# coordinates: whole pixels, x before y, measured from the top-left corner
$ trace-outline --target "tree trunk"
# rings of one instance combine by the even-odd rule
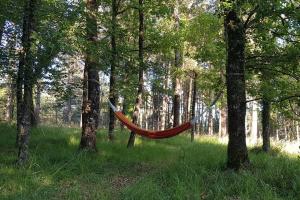
[[[33,116],[33,126],[35,126],[39,125],[40,121],[40,117],[41,103],[41,83],[39,82],[37,82],[35,96],[35,104]]]
[[[193,86],[192,93],[193,91],[192,98],[192,103],[191,107],[192,105],[191,115],[191,119],[194,120],[196,115],[195,116],[196,106],[196,102],[197,88],[196,78],[197,79],[196,73],[193,81]],[[191,142],[195,141],[194,140],[194,137],[196,129],[196,125],[195,123],[192,127],[191,134]]]
[[[96,131],[98,126],[99,120],[99,102],[100,98],[99,75],[97,57],[94,52],[96,48],[97,36],[97,22],[96,15],[98,7],[96,0],[87,0],[86,3],[87,12],[86,25],[87,41],[89,45],[86,48],[86,56],[84,74],[85,78],[84,83],[84,87],[86,83],[88,88],[84,88],[83,100],[82,109],[82,133],[80,145],[80,149],[83,149],[95,151],[96,149]]]
[[[144,0],[139,0],[139,78],[137,95],[134,112],[133,114],[132,121],[135,124],[137,124],[141,105],[142,105],[142,97],[143,91],[144,77],[144,13],[143,8],[144,4]],[[127,147],[129,148],[134,146],[135,138],[135,133],[133,132],[131,132],[128,142]]]
[[[16,119],[17,123],[16,122],[17,127],[16,144],[16,146],[19,146],[19,136],[21,123],[22,115],[22,110],[23,96],[24,72],[24,68],[25,60],[24,62],[25,56],[25,49],[23,46],[23,49],[20,55],[20,59],[19,64],[17,70],[16,90],[16,95],[17,111],[17,115]],[[28,32],[24,32],[24,30],[23,30],[24,37],[23,35],[22,39],[22,43],[27,43],[29,42],[25,40],[29,40],[27,36],[24,34],[28,34]],[[25,15],[24,14],[23,25],[23,29],[24,29],[26,28],[27,30],[27,22],[25,22],[29,19],[25,19]]]
[[[223,137],[227,135],[227,120],[228,122],[227,117],[227,105],[222,105],[220,109],[220,122],[219,137]]]
[[[19,104],[21,99],[22,104],[18,106],[19,112],[18,110],[19,115],[18,134],[19,147],[17,164],[22,165],[28,160],[29,156],[28,148],[29,142],[31,123],[31,109],[32,97],[33,79],[34,79],[32,70],[33,66],[33,58],[31,50],[33,41],[32,35],[34,30],[34,15],[36,8],[36,0],[28,0],[25,5],[24,10],[23,25],[22,46],[23,48],[20,54],[19,69],[18,80],[20,77],[19,84],[21,87],[17,87],[17,93],[19,100]],[[22,93],[22,85],[24,85],[24,96]],[[27,75],[25,76],[23,75],[23,71]]]
[[[16,56],[17,58],[16,51],[16,44],[17,40],[16,36],[17,32],[18,31],[14,30],[10,38],[6,39],[8,40],[7,43],[9,50],[9,55],[8,53],[9,58],[9,62],[8,81],[7,102],[6,107],[6,111],[5,120],[9,122],[10,122],[13,120],[14,108],[14,103],[16,95],[15,91],[16,89],[16,83],[14,77],[14,73],[17,68],[17,61]],[[0,28],[3,28],[4,24],[5,23],[1,24],[0,22]],[[2,37],[2,36],[0,32],[0,41]],[[1,47],[1,43],[0,45]]]
[[[270,108],[271,110],[270,102],[269,102],[265,99],[263,99],[262,106],[263,106],[262,111],[262,128],[263,146],[263,151],[268,152],[270,148]]]
[[[161,124],[161,129],[167,129],[169,123],[168,118],[168,95],[164,94],[163,93],[162,100],[162,107]],[[169,63],[167,62],[165,62],[165,73],[163,87],[163,91],[167,91],[168,90],[169,80]]]
[[[213,119],[212,110],[210,107],[208,114],[208,120],[207,118],[208,122],[208,135],[212,136],[213,134]]]
[[[287,124],[285,120],[283,120],[284,124],[283,123],[284,129],[284,131],[285,141],[289,140],[288,139],[288,135]]]
[[[173,101],[173,127],[175,127],[179,125],[180,115],[180,93],[181,87],[179,78],[176,75],[173,81],[173,88],[174,92]],[[175,50],[175,66],[176,70],[182,67],[182,56],[180,51],[180,47],[176,47]],[[175,27],[176,31],[179,31],[180,29],[179,7],[179,4],[176,0],[176,4],[174,10]]]
[[[149,97],[150,96],[146,96],[146,98],[144,100],[143,105],[144,103],[143,107],[144,107],[143,111],[145,114],[144,113],[144,117],[143,119],[144,123],[138,123],[140,124],[142,128],[149,129],[150,129],[150,125],[153,125],[150,123],[151,117],[149,116],[153,116],[150,114],[154,112],[151,111],[151,103],[149,103],[149,99],[151,101]]]
[[[70,80],[74,79],[74,71],[70,69],[68,70],[67,71],[68,75],[67,80],[67,98],[65,108],[63,111],[63,119],[64,123],[70,125],[72,120],[71,121],[72,115],[72,97],[70,96],[74,95],[72,93],[72,81]]]
[[[66,106],[63,112],[63,117],[64,123],[68,124],[69,126],[71,123],[72,112],[71,97],[68,97],[67,101],[66,102]]]
[[[258,127],[258,117],[257,104],[254,100],[254,102],[252,102],[252,110],[251,127],[251,132],[250,137],[251,143],[255,145],[256,143],[257,145],[257,141]]]
[[[102,82],[103,84],[103,73],[99,73],[99,88],[100,92],[99,107],[98,125],[98,127],[103,128],[104,126],[103,121],[104,123],[104,117],[105,113],[106,112],[102,111],[104,106],[103,107],[104,97],[103,86]]]
[[[158,130],[159,128],[159,116],[160,100],[160,96],[159,92],[157,92],[153,91],[152,94],[153,94],[152,98],[153,104],[152,103],[153,107],[152,120],[153,125],[151,126],[153,126],[153,130]],[[156,88],[154,87],[152,87],[152,90],[156,90]]]
[[[228,150],[227,167],[237,170],[244,166],[249,165],[249,161],[246,143],[245,126],[246,102],[245,86],[244,67],[245,57],[244,59],[245,39],[245,33],[244,29],[243,24],[237,15],[236,11],[230,10],[232,11],[227,12],[225,18],[225,30],[227,50],[226,78],[227,92],[228,114],[228,129],[229,135]]]
[[[116,31],[117,21],[117,15],[118,9],[116,0],[112,0],[112,11],[111,26],[112,24],[111,33],[111,61],[110,80],[109,99],[114,106],[116,103],[116,91],[115,80],[116,78],[115,71],[117,60],[117,50],[116,37],[117,29]],[[110,141],[114,141],[114,133],[113,133],[115,126],[115,116],[113,111],[110,107],[109,118],[109,127],[108,136]]]
[[[127,99],[125,94],[123,97],[122,110],[122,112],[125,116],[127,113]],[[125,131],[124,130],[124,124],[122,123],[120,123],[121,132]]]
[[[167,96],[165,95],[163,95],[162,104],[162,109],[161,120],[161,124],[160,129],[164,130],[165,128],[166,130],[166,125],[167,115],[166,117],[167,113],[167,105],[168,107],[167,100]]]
[[[15,90],[15,86],[16,87],[11,77],[8,78],[10,79],[8,85],[9,86],[8,89],[7,100],[6,107],[6,111],[5,120],[8,122],[12,122],[13,118],[14,108]]]
[[[190,119],[191,101],[192,91],[193,85],[192,87],[193,80],[194,79],[190,78],[186,80],[185,83],[183,94],[182,110],[183,110],[182,122],[185,122],[189,120]]]

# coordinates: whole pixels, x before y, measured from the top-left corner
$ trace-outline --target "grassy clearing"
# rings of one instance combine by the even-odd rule
[[[219,144],[214,139],[202,137],[194,143],[190,143],[189,139],[185,136],[159,141],[152,141],[144,139],[138,139],[136,147],[130,150],[126,149],[127,133],[118,133],[117,140],[112,144],[106,140],[106,131],[100,131],[98,135],[98,153],[77,152],[80,133],[78,129],[40,127],[33,130],[30,147],[31,155],[30,161],[25,168],[17,168],[13,165],[17,152],[14,146],[15,134],[14,127],[0,123],[0,199],[135,199],[139,200],[146,199],[260,199],[300,199],[300,160],[296,155],[275,153],[268,155],[252,150],[250,154],[252,165],[249,170],[236,173],[224,169],[226,157],[226,146]]]

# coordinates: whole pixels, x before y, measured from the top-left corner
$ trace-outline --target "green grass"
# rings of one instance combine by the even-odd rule
[[[212,138],[203,137],[191,144],[187,136],[180,136],[170,139],[157,141],[138,139],[134,149],[126,149],[126,145],[128,134],[117,132],[117,140],[113,143],[107,142],[105,130],[98,132],[98,153],[78,152],[78,146],[80,133],[79,129],[41,127],[33,130],[30,142],[30,160],[27,166],[23,168],[14,167],[17,152],[14,146],[15,136],[15,129],[9,125],[0,124],[0,199],[109,199],[135,199],[139,200],[148,199],[158,200],[165,199],[175,200],[188,199],[253,199],[257,200],[292,199],[300,199],[300,161],[297,155],[291,155],[275,153],[269,155],[255,151],[250,151],[250,157],[252,164],[250,169],[236,173],[225,169],[226,153],[226,146],[219,144]]]

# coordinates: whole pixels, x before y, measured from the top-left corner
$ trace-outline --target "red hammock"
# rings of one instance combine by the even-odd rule
[[[190,129],[192,126],[191,122],[187,122],[181,125],[174,128],[161,131],[151,131],[140,128],[129,120],[130,119],[126,118],[121,111],[115,111],[115,116],[129,129],[135,133],[148,138],[155,139],[160,139],[172,137],[177,135],[181,133],[186,130]]]

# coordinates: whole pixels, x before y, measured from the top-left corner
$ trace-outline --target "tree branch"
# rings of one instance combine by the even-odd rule
[[[259,67],[255,66],[247,65],[247,68],[253,69],[264,70],[273,71],[273,72],[289,76],[297,81],[299,81],[300,79],[299,75],[298,77],[296,73],[296,76],[295,73],[292,74],[282,70],[278,70],[264,67]],[[263,64],[261,63],[258,65],[262,65],[266,66],[266,65],[268,66],[269,64],[265,64],[265,63]]]
[[[248,25],[252,16],[256,13],[256,11],[259,7],[257,4],[254,9],[251,11],[250,12],[244,24],[244,29],[247,29],[248,27]]]
[[[277,100],[269,100],[269,102],[276,103],[280,103],[284,101],[289,100],[296,98],[300,98],[300,94],[294,94],[296,95],[286,96],[281,98]],[[250,102],[262,100],[262,99],[260,96],[259,98],[251,99],[252,100],[247,100],[246,103],[250,103]]]

